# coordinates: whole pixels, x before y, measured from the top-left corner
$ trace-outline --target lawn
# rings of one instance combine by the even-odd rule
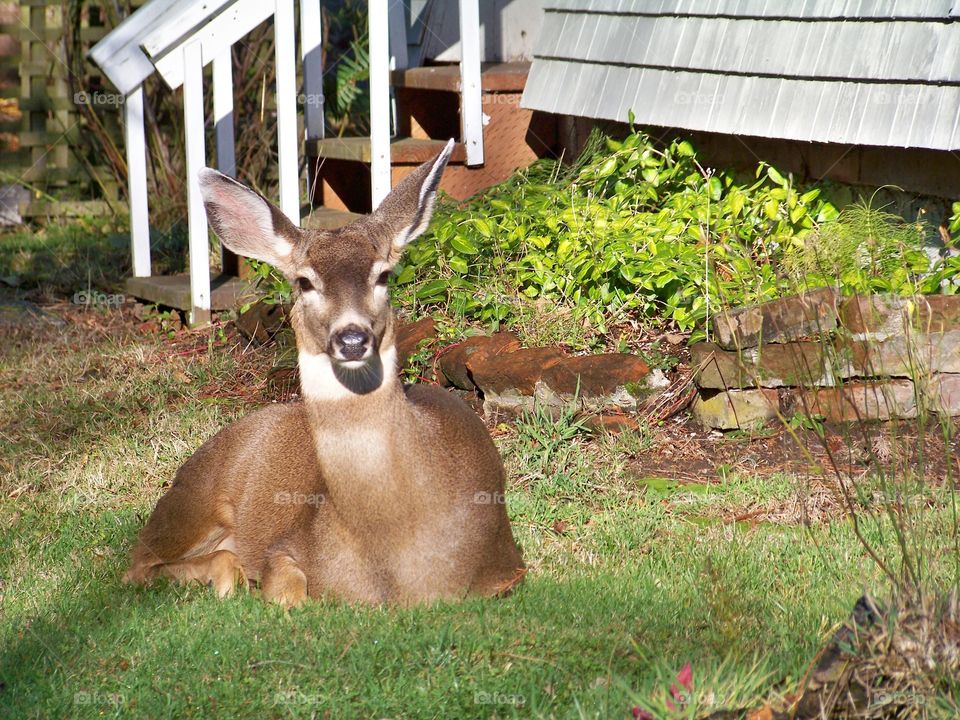
[[[805,527],[799,523],[725,523],[725,509],[791,501],[802,477],[731,475],[694,487],[645,477],[633,457],[661,441],[656,430],[592,439],[563,422],[541,418],[493,429],[509,469],[508,509],[531,572],[511,597],[408,609],[357,607],[315,602],[288,614],[245,592],[221,603],[207,588],[160,584],[141,590],[119,583],[134,537],[181,461],[224,424],[284,394],[266,381],[275,350],[249,348],[227,327],[170,336],[139,327],[127,308],[88,311],[62,304],[47,309],[66,325],[24,320],[6,325],[0,356],[0,546],[0,715],[7,717],[389,717],[393,718],[628,717],[634,705],[656,706],[679,669],[692,663],[695,699],[684,715],[754,702],[792,690],[831,629],[844,620],[864,588],[884,592],[880,574],[840,516]],[[948,503],[937,503],[927,516],[936,542],[949,531]],[[929,555],[935,572],[949,572],[950,555]]]

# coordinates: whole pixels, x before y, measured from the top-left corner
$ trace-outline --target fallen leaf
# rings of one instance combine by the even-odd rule
[[[747,720],[774,720],[774,712],[769,705],[765,705],[764,707],[751,711],[747,715]]]

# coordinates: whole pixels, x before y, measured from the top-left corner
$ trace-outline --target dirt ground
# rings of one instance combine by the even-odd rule
[[[951,442],[945,444],[943,430],[937,420],[878,423],[823,428],[823,438],[810,428],[767,427],[751,433],[707,431],[700,427],[684,409],[651,427],[647,447],[633,452],[632,467],[639,478],[668,478],[683,484],[708,484],[722,482],[727,476],[748,474],[763,477],[781,473],[803,477],[825,487],[833,487],[841,480],[919,475],[921,468],[927,481],[955,481],[960,473],[960,447],[957,418],[951,422]],[[175,314],[167,317],[144,314],[143,309],[129,302],[110,310],[88,308],[64,301],[40,306],[21,299],[8,291],[0,293],[0,327],[7,343],[34,342],[45,333],[72,333],[76,342],[106,336],[134,341],[136,336],[150,337],[167,347],[161,357],[170,362],[189,362],[191,357],[208,352],[211,330],[191,331],[183,328]],[[240,370],[230,382],[215,382],[202,389],[203,396],[247,399],[254,404],[294,400],[299,396],[292,352],[284,353],[273,345],[257,347],[240,335],[232,321],[215,324],[219,351],[232,353]],[[668,375],[678,389],[689,376],[686,353],[680,343],[663,342],[660,336],[645,343],[677,356],[677,362]]]

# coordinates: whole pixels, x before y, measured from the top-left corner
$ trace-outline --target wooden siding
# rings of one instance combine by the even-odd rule
[[[624,121],[632,109],[638,123],[733,134],[865,145],[915,147],[950,150],[960,148],[960,23],[952,0],[871,0],[784,2],[756,0],[549,0],[523,102],[525,107],[561,114]]]

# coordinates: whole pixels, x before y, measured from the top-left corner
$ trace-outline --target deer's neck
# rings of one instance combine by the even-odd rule
[[[335,366],[329,355],[301,352],[299,356],[301,387],[308,415],[320,469],[334,502],[341,495],[367,491],[374,487],[380,492],[388,491],[390,482],[396,481],[394,452],[397,445],[396,434],[404,429],[407,409],[404,393],[396,371],[396,351],[392,346],[381,351],[378,362],[371,363],[370,367],[344,373]]]

